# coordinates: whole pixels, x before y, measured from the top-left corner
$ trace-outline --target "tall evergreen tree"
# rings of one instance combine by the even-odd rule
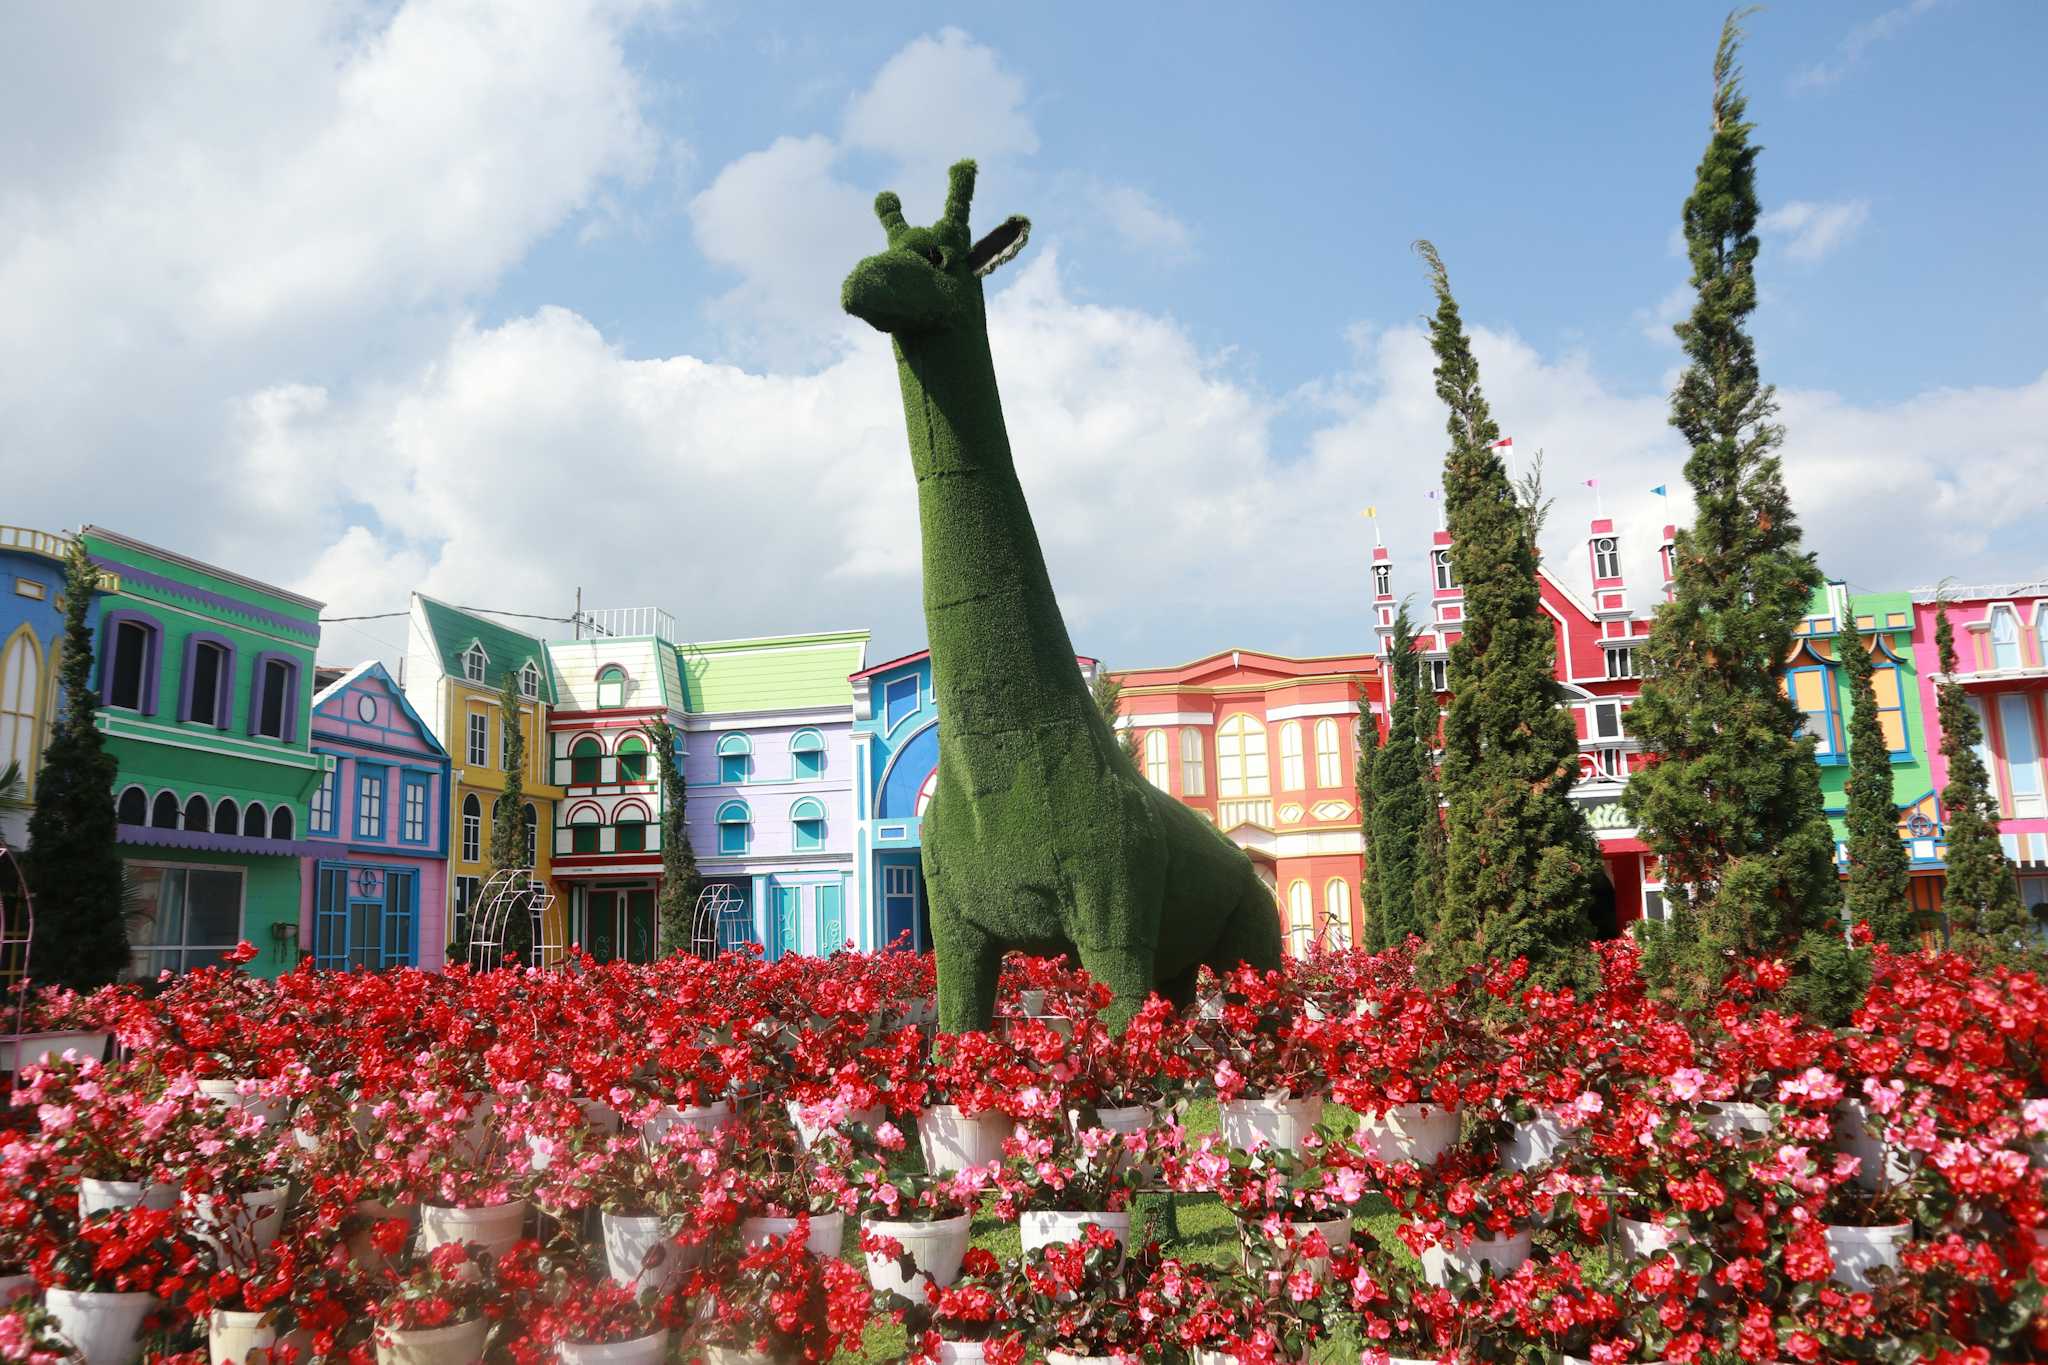
[[[1411,935],[1424,935],[1430,924],[1417,912],[1416,893],[1418,861],[1424,853],[1425,824],[1435,821],[1435,804],[1428,780],[1430,738],[1434,732],[1434,697],[1420,680],[1412,625],[1405,604],[1397,615],[1386,677],[1392,693],[1387,741],[1375,755],[1372,782],[1374,803],[1369,855],[1374,861],[1378,905],[1370,923],[1369,946],[1375,951],[1400,945]]]
[[[1129,756],[1143,767],[1138,732],[1135,726],[1118,729],[1118,721],[1122,713],[1122,683],[1099,661],[1091,691],[1098,710],[1113,734],[1117,736]]]
[[[1942,675],[1936,694],[1947,780],[1940,794],[1946,839],[1944,904],[1956,949],[2003,960],[2019,957],[2032,942],[2032,924],[2020,903],[2015,871],[2001,844],[1999,807],[1977,747],[1984,741],[1981,720],[1956,677],[1960,667],[1945,603],[1936,605],[1936,643]]]
[[[1379,728],[1368,698],[1361,692],[1355,738],[1356,762],[1354,779],[1358,803],[1363,858],[1359,888],[1360,908],[1363,931],[1362,945],[1376,952],[1374,923],[1379,919],[1378,891],[1375,864],[1376,854],[1372,846],[1374,810],[1373,768],[1379,747]]]
[[[1450,411],[1443,482],[1453,570],[1464,591],[1461,633],[1449,657],[1450,705],[1445,719],[1441,785],[1447,799],[1442,912],[1433,948],[1441,971],[1492,959],[1528,958],[1533,978],[1550,985],[1589,977],[1595,879],[1602,864],[1591,830],[1569,798],[1580,767],[1576,730],[1556,676],[1556,643],[1551,619],[1541,608],[1531,510],[1520,501],[1493,443],[1499,439],[1445,268],[1432,243],[1418,242],[1438,304],[1431,327],[1437,393]]]
[[[1909,897],[1909,860],[1905,844],[1898,836],[1898,809],[1894,803],[1890,745],[1881,724],[1874,687],[1874,666],[1869,649],[1856,629],[1852,612],[1835,636],[1834,650],[1849,685],[1851,714],[1848,730],[1849,768],[1845,785],[1848,864],[1845,898],[1849,922],[1867,922],[1875,938],[1902,952],[1918,947]]]
[[[124,917],[124,866],[118,852],[114,789],[119,769],[96,724],[99,700],[93,684],[94,638],[88,621],[100,574],[80,538],[73,540],[68,556],[59,678],[64,701],[42,760],[30,823],[26,872],[35,896],[36,932],[31,969],[34,981],[86,991],[116,980],[131,964],[130,947]]]
[[[523,719],[523,700],[516,671],[505,671],[499,697],[504,785],[495,805],[488,856],[492,873],[508,869],[531,871],[535,861],[529,852],[524,813],[524,780],[527,750]],[[516,956],[523,962],[532,960],[533,932],[530,901],[523,891],[513,904],[505,922],[503,938],[505,952]]]
[[[1649,674],[1630,716],[1631,729],[1657,760],[1633,777],[1623,801],[1661,862],[1674,913],[1695,915],[1678,983],[1696,992],[1720,985],[1730,955],[1782,954],[1810,936],[1834,931],[1840,898],[1811,739],[1801,733],[1803,717],[1781,685],[1780,670],[1820,575],[1811,555],[1803,552],[1775,450],[1782,440],[1773,389],[1760,382],[1753,343],[1743,325],[1756,304],[1756,158],[1736,64],[1740,14],[1728,16],[1715,57],[1711,135],[1683,216],[1697,300],[1690,318],[1674,327],[1688,359],[1673,396],[1671,421],[1692,448],[1685,470],[1698,510],[1693,526],[1676,532],[1674,597],[1659,610],[1647,646]],[[1808,953],[1816,969],[1839,956],[1823,941]]]
[[[658,951],[663,955],[691,948],[695,932],[694,911],[703,883],[687,828],[686,787],[677,757],[680,735],[666,718],[656,718],[646,725],[658,770],[662,799],[661,837],[663,874],[658,899]]]

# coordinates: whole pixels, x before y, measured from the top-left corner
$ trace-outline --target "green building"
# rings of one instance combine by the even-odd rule
[[[1874,663],[1873,683],[1882,727],[1890,745],[1894,803],[1899,809],[1899,836],[1909,844],[1914,907],[1930,913],[1938,908],[1943,856],[1935,786],[1922,715],[1922,694],[1913,644],[1913,615],[1909,592],[1850,593],[1845,583],[1829,581],[1816,591],[1787,663],[1785,686],[1807,717],[1807,730],[1816,737],[1825,808],[1836,837],[1838,864],[1846,871],[1846,785],[1848,774],[1849,687],[1835,656],[1835,636],[1843,620],[1851,618]]]
[[[319,851],[301,838],[308,826],[308,804],[327,762],[310,751],[310,714],[320,603],[95,526],[81,533],[103,576],[95,629],[101,725],[120,770],[114,791],[122,852],[138,894],[138,915],[130,926],[138,976],[209,965],[245,938],[260,949],[249,971],[273,976],[298,962],[302,857]]]

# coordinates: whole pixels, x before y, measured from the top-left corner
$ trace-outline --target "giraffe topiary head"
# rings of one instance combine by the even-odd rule
[[[1012,215],[976,243],[970,235],[968,220],[978,167],[972,160],[963,160],[950,168],[948,196],[943,216],[930,227],[913,227],[905,221],[897,194],[885,191],[876,198],[876,213],[889,238],[887,249],[858,263],[841,289],[844,311],[889,334],[935,333],[983,323],[981,278],[1019,253],[1028,238],[1029,219]]]

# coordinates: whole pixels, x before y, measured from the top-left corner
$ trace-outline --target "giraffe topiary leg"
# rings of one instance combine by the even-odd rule
[[[950,1034],[989,1029],[993,1023],[1003,946],[984,930],[935,904],[932,923],[936,972],[939,984],[938,1011],[940,1029]]]
[[[1153,974],[1155,955],[1151,950],[1116,948],[1092,948],[1083,946],[1079,953],[1083,966],[1095,980],[1109,988],[1113,998],[1100,1017],[1112,1033],[1119,1033],[1142,1006],[1154,989]]]
[[[1214,971],[1223,973],[1243,963],[1268,971],[1282,966],[1283,950],[1277,909],[1272,895],[1256,875],[1247,871],[1245,885],[1234,908],[1226,918],[1207,961]]]

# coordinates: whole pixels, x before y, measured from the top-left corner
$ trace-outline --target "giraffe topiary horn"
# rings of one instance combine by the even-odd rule
[[[964,159],[951,166],[949,173],[949,189],[944,214],[945,220],[960,225],[964,230],[969,222],[969,213],[974,192],[978,168],[976,162],[971,159]]]
[[[884,191],[877,196],[874,207],[878,219],[891,239],[898,233],[907,229],[907,223],[902,212],[900,199],[893,191]]]

